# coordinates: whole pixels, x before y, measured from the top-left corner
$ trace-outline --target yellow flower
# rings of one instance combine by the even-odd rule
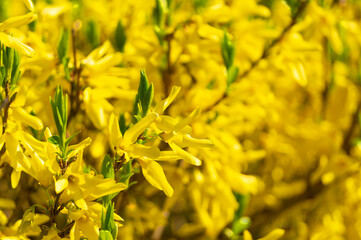
[[[129,128],[124,134],[123,137],[120,131],[117,118],[113,113],[110,118],[109,128],[111,139],[111,143],[119,156],[124,156],[126,162],[130,160],[130,158],[136,158],[140,164],[142,168],[143,175],[152,186],[164,191],[167,196],[173,196],[173,190],[166,178],[163,169],[157,162],[153,161],[161,157],[163,160],[174,159],[174,155],[166,153],[161,153],[157,146],[146,146],[136,143],[138,138],[151,123],[157,118],[158,114],[156,113],[150,113],[137,123]]]
[[[154,113],[150,113],[137,123],[132,126],[125,132],[123,137],[119,128],[118,121],[117,117],[113,114],[111,115],[109,123],[109,130],[111,138],[111,142],[112,146],[116,149],[117,154],[121,157],[124,155],[126,162],[130,160],[130,158],[137,158],[142,157],[155,158],[160,155],[159,148],[150,146],[145,146],[141,144],[136,143],[139,137],[152,122],[157,118],[158,114]]]
[[[15,49],[21,53],[29,57],[30,57],[34,56],[35,52],[32,48],[27,45],[24,44],[16,38],[13,37],[6,33],[4,32],[12,28],[17,27],[22,25],[26,25],[32,22],[37,19],[37,14],[33,12],[23,15],[9,18],[0,24],[0,40],[4,45]],[[26,1],[30,3],[32,2],[30,1]],[[29,3],[29,7],[31,8],[31,6]]]
[[[173,151],[183,159],[189,163],[198,166],[202,164],[201,160],[181,148],[188,147],[195,147],[199,148],[208,147],[212,147],[213,143],[207,139],[197,139],[193,138],[190,134],[192,130],[189,124],[199,115],[200,111],[199,109],[196,109],[186,118],[182,120],[178,121],[174,118],[167,116],[163,115],[159,116],[155,122],[155,124],[158,130],[157,132],[162,139],[169,144]],[[162,114],[165,110],[175,98],[181,88],[174,86],[168,98],[159,103],[153,110],[159,114]]]

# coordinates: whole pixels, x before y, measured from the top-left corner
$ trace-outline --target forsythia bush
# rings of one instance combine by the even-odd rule
[[[356,0],[63,0],[0,0],[0,80],[1,84],[0,189],[0,239],[103,239],[187,239],[274,240],[278,239],[353,240],[361,239],[361,60],[361,2]]]

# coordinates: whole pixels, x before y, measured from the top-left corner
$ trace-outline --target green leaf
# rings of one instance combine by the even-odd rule
[[[232,229],[234,235],[238,235],[244,231],[245,230],[249,228],[251,224],[251,221],[249,217],[242,217],[233,222]]]
[[[124,164],[122,168],[119,182],[126,183],[124,184],[129,185],[129,183],[130,177],[135,173],[131,170],[133,169],[132,166],[132,161],[127,162],[129,163]]]
[[[236,199],[238,203],[238,208],[235,212],[235,216],[234,217],[235,219],[239,219],[244,213],[248,205],[249,201],[249,195],[242,194],[236,193],[234,193]]]
[[[135,174],[133,173],[127,173],[129,174],[121,175],[121,176],[119,180],[119,182],[121,182],[127,184],[129,183],[129,179]]]
[[[138,103],[139,105],[139,96],[140,95],[136,94],[133,106],[133,110],[132,114],[133,116],[132,122],[135,123],[137,122],[137,120],[135,116],[137,116],[138,115],[140,111],[139,107]]]
[[[140,80],[139,84],[138,91],[139,98],[141,102],[144,101],[144,98],[148,89],[149,85],[149,83],[146,75],[144,70],[140,70]]]
[[[17,51],[14,51],[13,56],[13,63],[11,71],[11,80],[10,84],[13,85],[17,83],[19,79],[20,75],[19,67],[20,63],[20,59],[19,55]]]
[[[228,90],[230,86],[237,78],[239,70],[238,67],[234,66],[232,66],[228,69],[227,76],[227,90]]]
[[[233,65],[235,54],[235,49],[234,45],[231,41],[228,36],[228,34],[225,30],[223,39],[221,43],[222,53],[223,60],[226,67],[228,69]]]
[[[107,230],[100,230],[99,235],[99,240],[113,240],[113,238],[111,232],[110,232]]]
[[[87,22],[86,29],[86,35],[87,39],[90,44],[92,50],[99,46],[99,31],[96,22],[93,20],[91,20]]]
[[[69,64],[70,58],[68,57],[63,57],[62,62],[64,68],[65,78],[66,80],[70,82],[71,80],[70,73]]]
[[[142,105],[143,117],[146,115],[150,107],[153,100],[154,92],[154,88],[153,84],[151,84],[148,89],[146,94],[144,98],[144,102],[142,102]]]
[[[60,140],[59,136],[55,135],[52,136],[47,139],[48,141],[49,142],[55,145],[59,145],[60,141]]]
[[[74,134],[68,138],[67,139],[65,142],[65,147],[68,147],[69,144],[74,137],[80,133],[80,131],[78,131],[78,132]]]
[[[200,12],[207,6],[208,0],[194,0],[194,8],[198,14]]]
[[[119,21],[116,28],[114,37],[115,41],[114,46],[118,51],[123,52],[124,52],[124,49],[127,38],[125,32],[125,30],[121,22],[122,21]]]
[[[104,157],[101,168],[101,173],[104,177],[105,178],[109,178],[114,179],[114,159],[112,159],[108,154]]]
[[[124,134],[128,128],[126,125],[126,122],[124,114],[120,114],[119,118],[119,122],[118,122],[120,130],[122,134],[123,136]]]
[[[60,38],[57,49],[58,53],[58,55],[60,62],[63,62],[63,58],[67,56],[68,51],[69,47],[69,30],[67,29],[62,29],[61,31]]]
[[[66,94],[64,98],[62,88],[58,86],[55,92],[54,99],[54,101],[51,97],[50,100],[53,112],[54,119],[58,132],[60,138],[59,143],[63,152],[66,148],[65,144],[66,142],[66,136],[67,116],[67,100],[68,98]]]
[[[153,16],[154,24],[158,26],[162,29],[164,26],[164,19],[165,15],[167,12],[168,11],[167,6],[168,5],[166,1],[167,0],[156,0],[156,4],[153,10]]]

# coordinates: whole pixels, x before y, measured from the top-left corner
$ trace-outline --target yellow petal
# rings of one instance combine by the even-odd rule
[[[55,182],[55,189],[56,193],[59,193],[66,189],[68,186],[68,180],[66,176],[65,178],[63,174],[63,176]]]
[[[255,193],[257,192],[259,188],[259,184],[258,179],[254,176],[250,175],[246,175],[233,170],[229,167],[225,167],[224,166],[222,174],[224,180],[225,179],[233,190],[239,193],[246,194],[251,193]]]
[[[35,51],[30,47],[22,43],[22,42],[15,38],[2,32],[0,32],[0,40],[4,45],[15,49],[21,53],[29,57],[33,57],[35,55]]]
[[[95,222],[92,220],[88,218],[87,217],[84,221],[83,218],[78,221],[80,231],[86,236],[88,240],[98,240],[99,236],[99,227],[101,226],[97,226]]]
[[[88,104],[86,104],[86,112],[88,116],[93,123],[98,129],[101,129],[106,126],[105,113],[103,106],[102,105],[95,102],[96,101],[92,101]]]
[[[246,240],[253,240],[251,233],[247,230],[244,230],[243,235],[243,239]]]
[[[146,146],[139,144],[133,144],[135,145],[131,145],[132,157],[136,158],[145,157],[153,159],[158,158],[160,154],[159,148],[155,146]]]
[[[266,236],[259,239],[257,240],[276,240],[280,238],[285,234],[285,230],[278,228],[276,229],[275,229],[268,234]]]
[[[172,161],[182,159],[182,157],[178,155],[178,154],[173,151],[161,151],[159,156],[154,160],[159,161]]]
[[[174,118],[169,116],[163,115],[156,119],[155,123],[157,127],[160,130],[164,132],[168,132],[173,131],[176,124],[177,124],[177,120]]]
[[[154,113],[150,113],[137,123],[131,127],[125,132],[123,140],[122,145],[127,146],[136,142],[140,134],[143,133],[146,128],[157,118],[158,114]]]
[[[164,100],[157,104],[154,110],[155,112],[159,114],[159,115],[163,113],[166,108],[173,102],[175,98],[178,94],[181,88],[178,86],[173,86],[173,87],[170,94],[169,94],[168,98],[164,99]]]
[[[71,152],[68,156],[68,158],[70,158],[74,156],[80,152],[80,151],[86,147],[91,144],[92,141],[90,137],[87,138],[81,142],[75,145],[70,146],[69,145],[68,150],[74,149],[75,150]]]
[[[3,209],[14,209],[16,206],[14,201],[10,199],[0,198],[0,208]]]
[[[10,164],[12,168],[19,170],[23,168],[28,169],[32,168],[31,167],[31,163],[30,162],[23,153],[18,140],[11,134],[7,134],[6,137],[6,145],[7,153],[8,151],[10,157],[10,161],[9,164]]]
[[[41,121],[38,117],[34,116],[33,116],[25,111],[23,108],[19,107],[14,107],[16,108],[12,108],[12,117],[16,120],[24,123],[30,126],[36,130],[41,130],[43,129],[43,125]]]
[[[210,140],[206,139],[197,139],[192,137],[188,134],[184,135],[183,136],[183,144],[187,146],[202,148],[205,147],[209,147],[209,148],[214,146],[214,145]]]
[[[119,146],[122,139],[122,135],[120,131],[118,120],[118,118],[112,113],[110,117],[109,124],[109,132],[111,140],[111,143],[113,147],[117,147]]]
[[[94,200],[101,197],[125,190],[127,187],[128,186],[120,182],[118,183],[115,182],[114,179],[101,179],[102,182],[97,184],[96,186],[90,186],[87,188],[92,189],[91,194],[86,198],[88,202],[89,201]],[[88,181],[89,183],[92,182],[94,185],[95,183],[94,181]],[[97,179],[92,179],[95,180]]]
[[[0,31],[2,31],[7,30],[7,29],[16,27],[29,24],[30,23],[37,19],[37,14],[30,12],[30,13],[23,15],[9,18],[0,24]]]
[[[159,189],[164,191],[165,194],[170,198],[173,194],[173,189],[168,182],[165,176],[164,172],[162,168],[157,162],[150,160],[144,160],[138,159],[139,162],[142,168],[142,171],[144,176],[151,185]]]
[[[70,240],[79,240],[80,238],[80,230],[78,225],[78,221],[75,221],[74,225],[73,226],[70,231],[69,236],[70,236]]]
[[[202,164],[201,160],[192,155],[181,148],[174,143],[169,143],[169,146],[187,162],[193,165],[200,166]]]
[[[33,11],[34,11],[34,6],[31,0],[23,0],[24,3],[28,9],[28,10]]]
[[[21,171],[18,171],[14,169],[13,170],[11,174],[11,185],[14,190],[17,186],[19,182],[21,175]]]
[[[179,131],[181,130],[192,122],[193,122],[195,118],[199,115],[200,111],[200,109],[195,109],[189,116],[182,120],[177,123],[174,129],[175,131]]]

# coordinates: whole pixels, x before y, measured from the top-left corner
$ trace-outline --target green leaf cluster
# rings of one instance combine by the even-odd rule
[[[105,208],[105,214],[103,210],[102,212],[101,221],[101,229],[99,235],[99,239],[102,240],[110,240],[117,239],[117,233],[118,229],[116,224],[114,220],[114,205],[113,203],[109,203]]]
[[[58,133],[58,135],[54,135],[48,139],[49,142],[58,146],[59,147],[61,152],[60,155],[61,158],[65,158],[69,155],[70,151],[66,151],[68,146],[71,141],[79,132],[73,135],[68,138],[66,138],[67,123],[67,106],[68,97],[66,93],[64,96],[62,88],[58,86],[55,92],[54,98],[53,100],[50,96],[50,101],[52,109],[54,119]]]
[[[170,5],[170,1],[168,0],[156,0],[156,4],[154,8],[153,9],[153,16],[154,30],[157,36],[159,41],[161,44],[162,45],[164,41],[165,29],[167,19],[167,15],[169,11],[168,5],[169,6]]]
[[[141,70],[140,73],[140,81],[138,89],[138,93],[136,95],[134,104],[133,109],[133,123],[135,123],[145,116],[150,108],[151,104],[153,100],[154,93],[154,89],[153,84],[151,84],[149,86],[149,82],[145,73],[145,71]]]
[[[6,47],[3,45],[1,45],[0,52],[0,59],[1,63],[0,68],[0,82],[4,88],[7,83],[11,87],[17,83],[20,77],[21,73],[19,69],[20,62],[20,58],[18,52],[12,48]]]

